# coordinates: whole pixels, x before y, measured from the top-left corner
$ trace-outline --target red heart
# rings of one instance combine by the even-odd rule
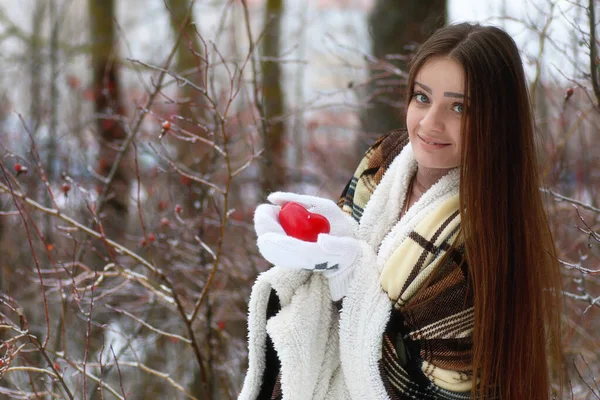
[[[316,242],[319,233],[330,233],[330,225],[328,220],[323,216],[319,214],[311,213],[298,203],[291,202],[285,204],[281,209],[279,213],[279,221],[287,235],[291,236],[304,241]]]

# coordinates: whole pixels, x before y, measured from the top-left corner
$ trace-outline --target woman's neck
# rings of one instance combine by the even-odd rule
[[[424,193],[443,176],[449,172],[451,168],[444,169],[430,168],[418,166],[416,174],[413,179],[410,191],[405,200],[405,206],[401,212],[400,217],[402,217],[413,204],[417,202]]]
[[[443,176],[447,174],[452,168],[430,168],[419,165],[416,174],[415,178],[415,182],[413,186],[413,191],[416,191],[420,196],[424,193]]]

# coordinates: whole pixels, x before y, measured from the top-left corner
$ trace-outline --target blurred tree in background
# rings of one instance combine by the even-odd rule
[[[131,154],[129,150],[121,151],[127,137],[125,127],[126,121],[125,108],[123,104],[120,72],[120,53],[115,30],[116,17],[114,0],[89,0],[90,38],[93,47],[91,56],[92,60],[93,78],[92,84],[94,97],[94,108],[96,115],[96,125],[99,147],[97,172],[102,176],[107,177],[113,174],[110,184],[101,189],[105,197],[105,211],[107,215],[103,222],[107,236],[118,238],[124,231],[123,221],[127,220],[132,174]]]
[[[281,33],[281,23],[284,9],[283,0],[266,0],[264,23],[264,37],[262,41],[262,79],[261,83],[262,93],[262,112],[264,131],[263,141],[265,150],[263,154],[264,162],[262,166],[262,189],[265,194],[285,188],[286,167],[285,162],[285,136],[286,132],[283,118],[285,101],[283,96],[282,81],[282,73],[279,60],[281,56],[280,41]]]
[[[357,152],[361,155],[377,137],[386,132],[405,126],[404,116],[405,110],[404,104],[405,88],[404,81],[394,70],[405,71],[409,57],[419,44],[424,42],[430,34],[447,23],[447,0],[408,0],[400,2],[393,0],[377,0],[369,16],[369,28],[372,38],[373,55],[378,61],[369,69],[371,78],[367,93],[368,99],[371,103],[370,107],[362,111],[362,128],[365,133],[357,143]]]
[[[176,112],[167,118],[175,117],[181,129],[206,138],[214,131],[215,123],[210,118],[206,98],[198,88],[206,89],[207,72],[206,43],[201,41],[201,37],[193,13],[192,2],[188,0],[169,0],[165,2],[169,17],[172,38],[178,37],[181,30],[181,37],[177,44],[176,57],[172,70],[185,79],[189,80],[196,88],[191,85],[181,85],[178,95]],[[204,173],[209,173],[214,170],[215,164],[214,154],[206,150],[202,144],[188,140],[172,140],[168,135],[166,141],[172,142],[177,150],[177,158],[187,171],[195,170]],[[184,181],[190,188],[190,192],[186,199],[185,205],[187,209],[194,210],[194,202],[203,205],[206,198],[205,188],[196,186],[192,189],[193,182]]]

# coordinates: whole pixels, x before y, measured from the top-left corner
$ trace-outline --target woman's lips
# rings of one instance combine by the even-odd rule
[[[436,139],[427,136],[423,136],[419,134],[417,134],[423,145],[426,147],[434,149],[439,149],[444,148],[451,145],[448,143],[443,143]]]

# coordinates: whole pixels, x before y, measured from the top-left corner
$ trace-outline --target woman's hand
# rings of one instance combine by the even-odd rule
[[[353,272],[354,262],[360,254],[361,248],[360,241],[355,238],[357,223],[348,215],[341,210],[333,201],[317,197],[283,192],[277,192],[268,196],[268,200],[274,204],[263,204],[257,207],[254,218],[255,228],[258,238],[257,242],[260,253],[269,262],[280,267],[311,270],[320,272],[329,279],[331,294],[334,301],[341,299],[345,294]],[[308,242],[286,235],[279,222],[279,212],[282,206],[289,202],[298,203],[312,213],[323,215],[330,222],[330,234],[319,234],[316,242]]]
[[[327,218],[330,224],[330,235],[344,237],[354,237],[359,224],[339,208],[336,203],[328,199],[306,195],[302,195],[286,192],[274,192],[267,197],[267,200],[275,205],[265,204],[258,207],[255,215],[259,214],[259,209],[261,209],[260,213],[267,213],[275,216],[276,225],[283,231],[278,221],[278,214],[281,207],[288,203],[293,202],[300,204],[310,212],[322,215]],[[255,216],[255,228],[258,236],[264,233],[270,232],[277,228],[266,221],[266,225],[258,224]]]

